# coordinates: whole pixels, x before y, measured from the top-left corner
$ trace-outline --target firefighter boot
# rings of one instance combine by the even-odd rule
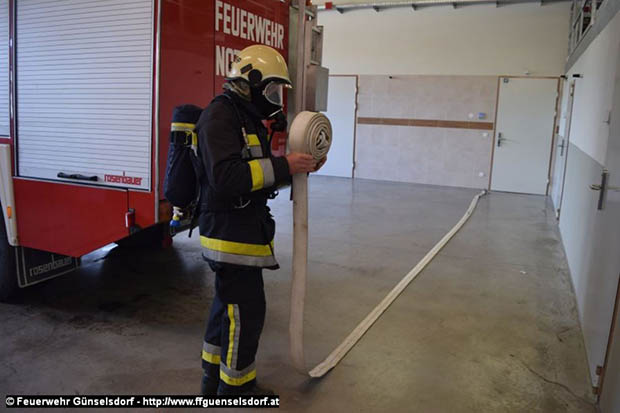
[[[216,380],[210,377],[205,374],[202,378],[201,385],[201,394],[204,396],[217,396],[217,391],[219,384],[219,380]]]
[[[217,396],[273,396],[276,394],[270,389],[266,388],[254,383],[253,385],[247,388],[243,389],[237,389],[225,386],[220,386],[217,392]]]
[[[273,396],[276,394],[271,390],[263,387],[258,385],[259,384],[255,384],[253,387],[242,393],[242,395],[259,396]]]

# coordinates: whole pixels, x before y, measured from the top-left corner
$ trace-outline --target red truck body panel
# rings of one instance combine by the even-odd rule
[[[169,141],[170,123],[174,107],[187,102],[203,107],[207,105],[214,95],[213,82],[215,67],[214,28],[214,1],[192,0],[182,2],[166,0],[162,2],[161,53],[161,62],[159,128],[159,165],[160,199],[164,199],[163,186]]]
[[[127,191],[121,189],[107,188],[14,178],[16,212],[17,211],[18,235],[23,246],[70,256],[80,256],[128,235],[125,225],[125,214],[127,210]]]

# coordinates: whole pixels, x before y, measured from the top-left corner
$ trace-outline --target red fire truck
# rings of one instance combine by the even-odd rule
[[[0,85],[0,193],[4,222],[0,227],[0,299],[5,299],[19,287],[25,287],[73,270],[79,265],[79,257],[148,228],[152,236],[163,238],[168,234],[163,228],[170,218],[170,205],[164,200],[163,189],[171,114],[175,106],[186,102],[204,106],[220,91],[228,65],[237,51],[251,44],[260,43],[274,47],[287,57],[289,52],[289,28],[295,25],[297,13],[288,2],[277,0],[0,0]],[[285,134],[273,142],[276,154],[285,151]],[[320,33],[316,26],[308,32]]]

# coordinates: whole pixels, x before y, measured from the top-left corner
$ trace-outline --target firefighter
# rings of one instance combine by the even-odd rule
[[[216,97],[202,113],[197,125],[200,153],[206,172],[206,177],[201,184],[201,194],[199,223],[203,256],[215,273],[215,295],[211,308],[203,344],[202,363],[204,374],[202,381],[202,394],[207,395],[272,394],[256,385],[255,357],[266,311],[262,269],[278,269],[274,252],[275,223],[266,202],[277,194],[277,188],[289,182],[293,174],[317,171],[324,161],[316,162],[309,154],[291,153],[284,157],[273,157],[270,148],[270,137],[263,121],[272,119],[271,130],[286,131],[286,119],[282,111],[283,89],[292,87],[286,62],[276,50],[266,46],[255,45],[242,50],[235,58],[230,68],[223,94]]]

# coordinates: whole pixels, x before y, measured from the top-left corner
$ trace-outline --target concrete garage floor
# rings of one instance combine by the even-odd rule
[[[584,348],[567,266],[552,210],[544,197],[494,193],[482,199],[472,219],[332,372],[320,380],[311,380],[293,370],[288,361],[287,331],[292,239],[292,208],[287,190],[272,205],[278,224],[276,247],[282,270],[265,273],[268,313],[258,357],[258,379],[281,395],[281,411],[360,412],[594,412]],[[38,394],[196,394],[200,378],[200,353],[205,320],[213,294],[213,275],[201,259],[197,238],[187,239],[185,233],[175,239],[175,248],[155,253],[146,250],[108,249],[88,255],[79,271],[29,289],[19,304],[0,304],[0,393]],[[322,360],[461,217],[476,191],[395,183],[311,177],[311,237],[306,326],[307,360],[312,366]]]

